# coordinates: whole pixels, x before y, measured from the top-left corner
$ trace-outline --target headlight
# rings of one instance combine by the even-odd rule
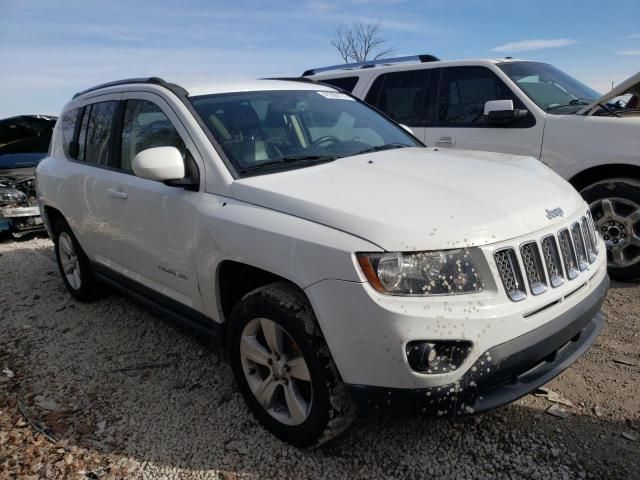
[[[394,295],[418,296],[439,295],[449,295],[480,292],[484,288],[468,248],[451,250],[408,253],[393,253],[357,254],[358,262],[370,284],[379,292]]]
[[[23,203],[27,198],[26,194],[19,190],[12,188],[0,188],[0,206],[4,206]]]

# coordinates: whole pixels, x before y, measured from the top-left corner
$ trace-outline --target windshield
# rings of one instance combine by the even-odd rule
[[[574,113],[584,106],[599,98],[600,94],[567,74],[548,64],[533,62],[513,62],[498,65],[539,107],[551,113],[565,114]]]
[[[292,91],[262,91],[219,94],[195,97],[191,99],[192,104],[211,132],[229,160],[240,174],[263,173],[284,168],[295,168],[329,161],[366,152],[395,148],[422,146],[400,127],[362,103],[343,93],[327,91],[296,90]]]

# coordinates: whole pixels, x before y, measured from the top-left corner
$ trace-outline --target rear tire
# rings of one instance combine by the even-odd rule
[[[632,281],[640,279],[640,181],[624,178],[604,180],[585,187],[580,192],[590,206],[595,225],[607,245],[608,271],[611,278],[620,281]]]
[[[86,255],[77,241],[66,221],[60,219],[55,225],[53,231],[53,238],[58,266],[64,283],[69,292],[78,300],[85,302],[93,301],[98,297],[99,285]]]
[[[279,439],[298,447],[309,447],[321,444],[340,434],[352,423],[356,415],[355,405],[344,387],[309,303],[302,293],[287,283],[278,282],[254,290],[243,297],[233,310],[229,326],[229,344],[230,362],[235,378],[249,408],[262,425]]]

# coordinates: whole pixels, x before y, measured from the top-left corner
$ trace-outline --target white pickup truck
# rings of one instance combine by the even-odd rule
[[[62,278],[69,292],[80,300],[93,300],[107,283],[177,319],[215,336],[228,350],[236,381],[254,415],[275,435],[298,446],[316,445],[342,432],[354,417],[355,405],[450,415],[478,412],[509,403],[545,383],[569,366],[591,345],[604,324],[599,310],[608,286],[604,242],[595,231],[587,204],[567,182],[532,157],[426,148],[412,136],[366,104],[330,87],[311,82],[262,80],[230,85],[182,87],[154,78],[112,82],[78,94],[64,109],[54,131],[50,153],[37,167],[38,196],[44,220],[53,240]]]
[[[590,205],[598,231],[602,234],[608,250],[609,274],[619,280],[640,280],[640,72],[603,96],[553,66],[543,63],[511,59],[442,61],[430,55],[413,56],[318,68],[304,72],[303,77],[339,87],[372,105],[399,123],[409,126],[420,140],[431,146],[501,152],[534,157],[549,166],[574,186]]]

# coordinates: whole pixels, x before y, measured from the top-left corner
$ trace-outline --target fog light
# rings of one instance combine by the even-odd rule
[[[469,341],[428,341],[414,341],[407,344],[406,351],[407,358],[410,366],[413,370],[421,373],[434,374],[439,374],[449,372],[455,370],[463,363],[471,349],[472,345]]]

